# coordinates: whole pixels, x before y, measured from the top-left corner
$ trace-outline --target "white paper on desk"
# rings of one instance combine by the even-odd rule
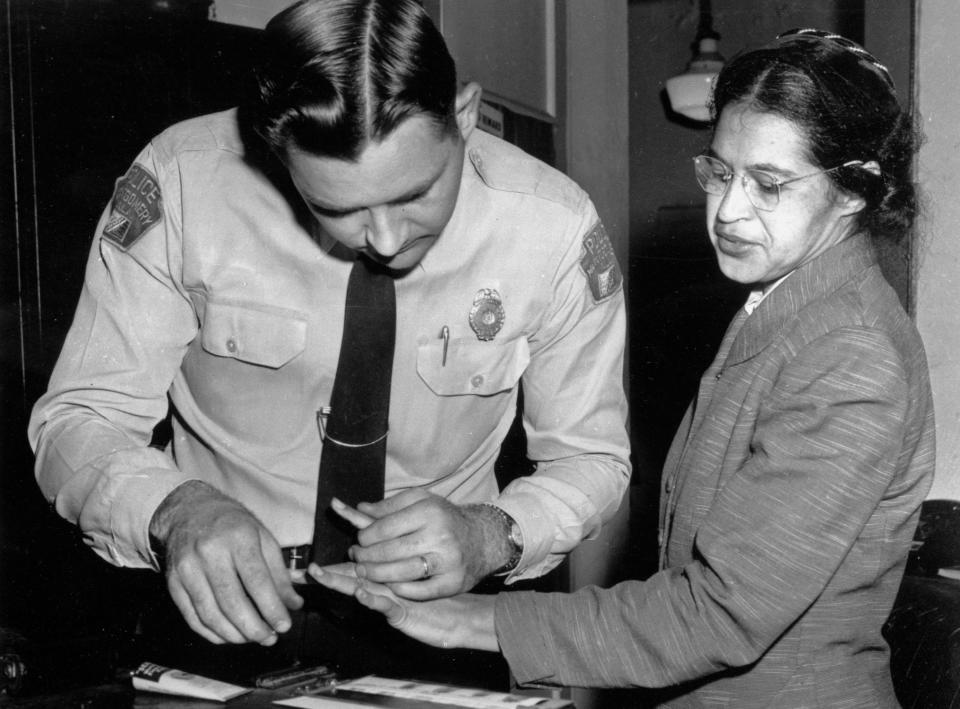
[[[472,709],[518,709],[534,706],[543,702],[543,697],[524,696],[490,691],[476,688],[385,678],[374,675],[370,675],[339,684],[338,689],[403,698],[418,701],[440,703]]]
[[[339,709],[343,708],[352,709],[356,709],[359,705],[355,702],[347,702],[328,697],[310,696],[303,696],[289,699],[276,700],[272,703],[280,706],[293,707],[304,709]]]
[[[333,697],[304,697],[293,700],[281,700],[274,703],[286,706],[300,707],[306,709],[325,709],[335,707],[356,707],[358,702],[363,702],[356,694],[367,694],[373,697],[379,696],[396,697],[419,702],[423,704],[436,703],[468,709],[525,709],[542,703],[546,700],[542,697],[521,696],[465,687],[385,678],[371,675],[339,684],[336,690],[348,690],[354,693],[351,702],[337,702]],[[324,703],[309,703],[314,699],[322,699]],[[296,701],[301,703],[291,704],[287,701]]]

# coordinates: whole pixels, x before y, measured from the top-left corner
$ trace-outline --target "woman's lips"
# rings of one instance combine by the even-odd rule
[[[749,251],[755,244],[749,241],[741,239],[729,233],[719,231],[716,232],[717,242],[717,248],[725,254],[733,256],[741,255]]]

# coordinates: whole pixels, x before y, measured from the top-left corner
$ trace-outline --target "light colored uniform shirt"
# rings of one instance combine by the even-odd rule
[[[233,110],[180,123],[150,142],[118,185],[97,230],[76,315],[46,393],[36,404],[29,430],[40,487],[62,516],[79,524],[94,551],[119,566],[157,566],[147,538],[150,519],[160,502],[188,478],[206,481],[245,504],[286,547],[311,542],[321,442],[317,413],[330,399],[340,346],[345,290],[352,257],[301,216],[302,205],[245,160]],[[396,282],[397,328],[386,466],[386,496],[417,487],[459,503],[494,501],[518,521],[525,543],[523,557],[509,580],[545,574],[583,538],[594,537],[618,507],[629,477],[623,368],[625,324],[621,274],[589,197],[569,179],[497,138],[476,131],[470,137],[458,201],[451,220],[420,266]],[[525,403],[523,417],[534,474],[517,479],[499,494],[493,464],[514,417],[521,378]],[[164,451],[149,446],[152,430],[168,411],[168,398],[175,408],[173,441]],[[481,340],[469,321],[476,304],[493,312],[493,339]],[[445,362],[443,328],[449,332]]]

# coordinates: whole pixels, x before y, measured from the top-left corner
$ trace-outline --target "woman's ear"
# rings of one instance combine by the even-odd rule
[[[861,196],[840,192],[839,198],[846,214],[855,214],[863,210],[866,204],[865,200]],[[876,161],[872,160],[855,165],[855,169],[865,170],[878,177],[882,175],[879,165]]]
[[[838,190],[836,194],[837,203],[842,211],[845,215],[851,216],[860,212],[866,207],[866,200],[858,195],[843,192]]]
[[[480,85],[475,82],[469,82],[458,91],[455,101],[456,120],[459,132],[465,140],[476,126],[479,118],[479,109],[482,92]]]

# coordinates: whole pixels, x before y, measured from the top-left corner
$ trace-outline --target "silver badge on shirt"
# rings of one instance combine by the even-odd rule
[[[502,327],[505,317],[505,312],[502,305],[501,297],[496,289],[484,288],[477,291],[469,316],[469,323],[480,341],[492,341]]]

